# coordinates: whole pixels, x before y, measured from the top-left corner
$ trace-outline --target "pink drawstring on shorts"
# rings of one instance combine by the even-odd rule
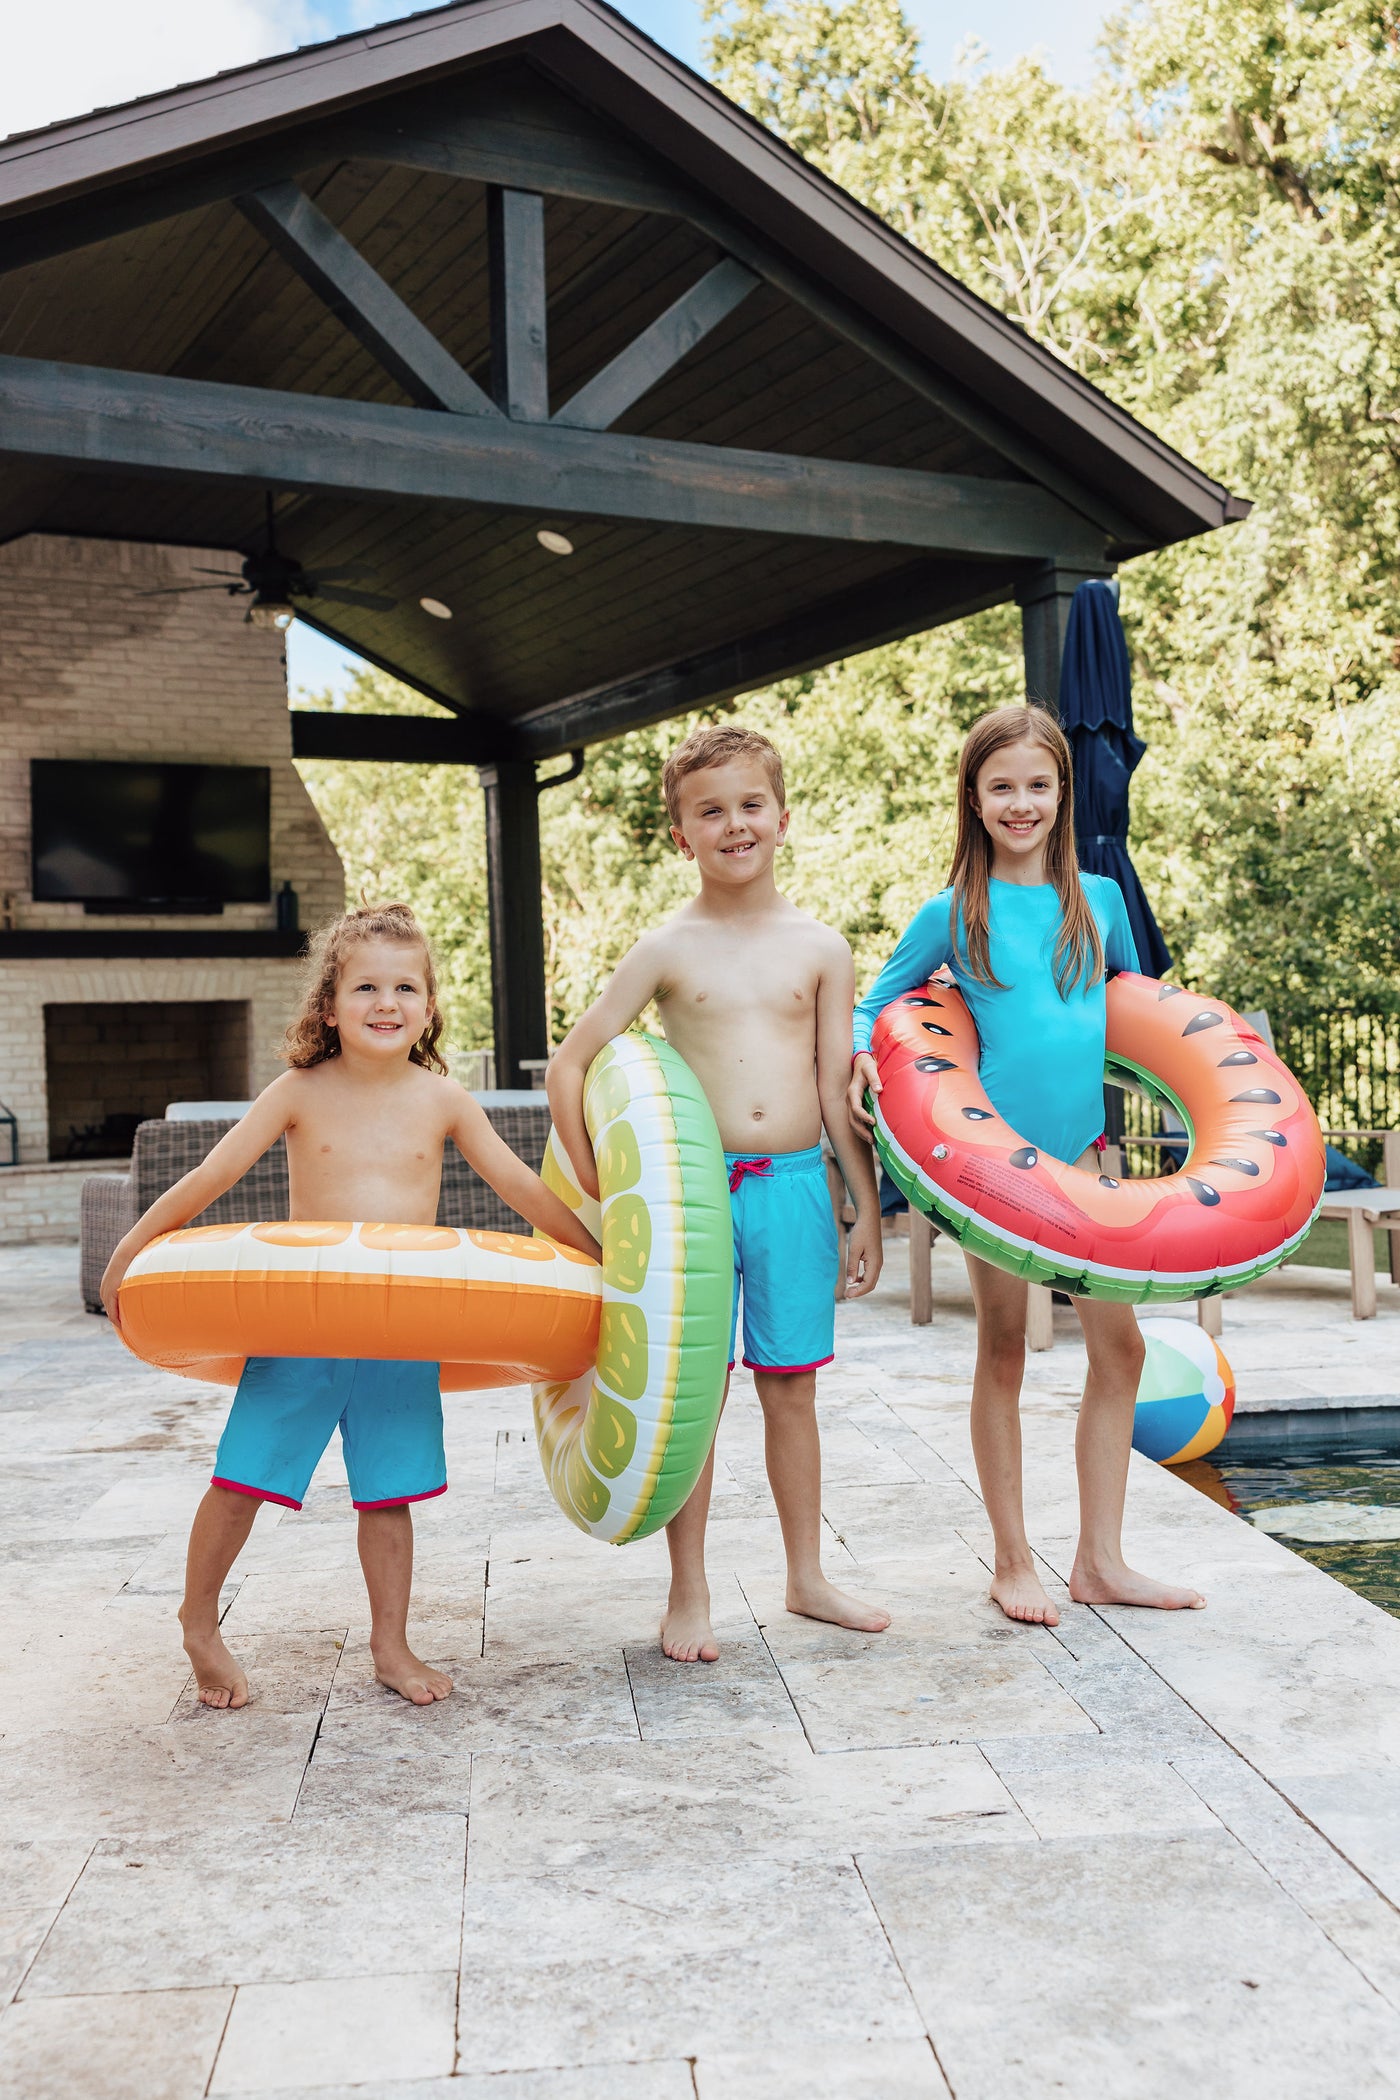
[[[747,1174],[763,1179],[771,1176],[772,1168],[771,1155],[752,1159],[738,1159],[734,1163],[729,1176],[729,1188],[731,1193],[736,1192]]]

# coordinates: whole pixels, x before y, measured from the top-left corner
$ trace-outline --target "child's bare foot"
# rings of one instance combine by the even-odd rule
[[[238,1709],[248,1704],[249,1692],[246,1674],[228,1649],[217,1626],[212,1633],[198,1634],[184,1629],[183,1644],[196,1678],[199,1702],[216,1709]]]
[[[1164,1583],[1138,1573],[1120,1561],[1115,1567],[1092,1570],[1077,1561],[1069,1579],[1070,1596],[1077,1602],[1091,1605],[1116,1604],[1170,1610],[1205,1608],[1206,1599],[1194,1589]]]
[[[990,1587],[990,1595],[1008,1618],[1021,1623],[1040,1624],[1054,1628],[1059,1622],[1059,1613],[1033,1569],[1025,1568],[995,1574]]]
[[[719,1653],[711,1623],[708,1590],[684,1590],[673,1585],[660,1626],[661,1645],[665,1654],[671,1659],[683,1662],[715,1662]]]
[[[879,1633],[890,1625],[890,1614],[882,1608],[868,1605],[836,1588],[824,1575],[799,1582],[789,1581],[785,1602],[789,1612],[864,1632]]]
[[[372,1649],[376,1679],[415,1705],[426,1706],[448,1697],[453,1688],[452,1680],[416,1657],[406,1644]]]

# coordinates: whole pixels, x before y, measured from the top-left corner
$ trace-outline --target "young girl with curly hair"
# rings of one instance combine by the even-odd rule
[[[132,1259],[151,1239],[185,1225],[232,1185],[280,1138],[286,1138],[292,1220],[349,1220],[432,1225],[437,1210],[444,1143],[447,1139],[509,1206],[550,1237],[597,1257],[597,1242],[495,1132],[479,1104],[450,1076],[438,1047],[442,1031],[432,959],[424,935],[407,906],[392,904],[344,914],[312,941],[305,995],[285,1041],[287,1072],[271,1083],[200,1164],[151,1205],[116,1248],[102,1282],[103,1305],[117,1324],[119,1286]],[[448,1696],[452,1682],[413,1654],[406,1632],[414,1547],[409,1504],[446,1491],[438,1365],[430,1363],[304,1358],[249,1358],[243,1372],[189,1543],[181,1624],[203,1704],[223,1708],[247,1704],[248,1682],[219,1629],[219,1592],[264,1500],[297,1510],[334,1429],[340,1429],[371,1610],[371,1650],[378,1680],[419,1706]]]

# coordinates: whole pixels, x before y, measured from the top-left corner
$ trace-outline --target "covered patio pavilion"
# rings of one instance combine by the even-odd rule
[[[1068,604],[1077,583],[1142,553],[1243,517],[1249,510],[598,0],[466,1],[5,142],[0,161],[0,542],[32,531],[220,549],[248,562],[255,617],[300,617],[433,700],[440,717],[295,714],[296,755],[475,765],[486,795],[498,1084],[547,1051],[537,803],[542,765],[621,733],[1014,598],[1022,611],[1028,691],[1053,706]]]

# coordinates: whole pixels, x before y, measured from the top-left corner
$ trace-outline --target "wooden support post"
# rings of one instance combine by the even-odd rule
[[[504,1089],[528,1086],[531,1080],[521,1069],[522,1060],[545,1058],[549,1052],[544,973],[544,944],[538,800],[534,760],[509,759],[479,768],[485,803],[496,1084]]]
[[[513,420],[546,423],[549,413],[543,196],[530,192],[492,187],[488,192],[492,392],[498,406]]]
[[[1198,1325],[1203,1332],[1214,1338],[1218,1338],[1223,1332],[1223,1299],[1218,1295],[1197,1299],[1197,1315]]]
[[[931,1324],[933,1315],[931,1264],[932,1245],[936,1234],[929,1218],[911,1203],[908,1215],[908,1224],[911,1324],[923,1326]]]
[[[1107,569],[1087,569],[1046,560],[1016,594],[1021,609],[1024,665],[1027,699],[1058,714],[1061,664],[1071,602],[1079,584],[1092,577],[1110,575]]]
[[[1053,1347],[1053,1301],[1051,1289],[1047,1286],[1028,1284],[1025,1336],[1027,1347],[1033,1352],[1047,1351]]]

